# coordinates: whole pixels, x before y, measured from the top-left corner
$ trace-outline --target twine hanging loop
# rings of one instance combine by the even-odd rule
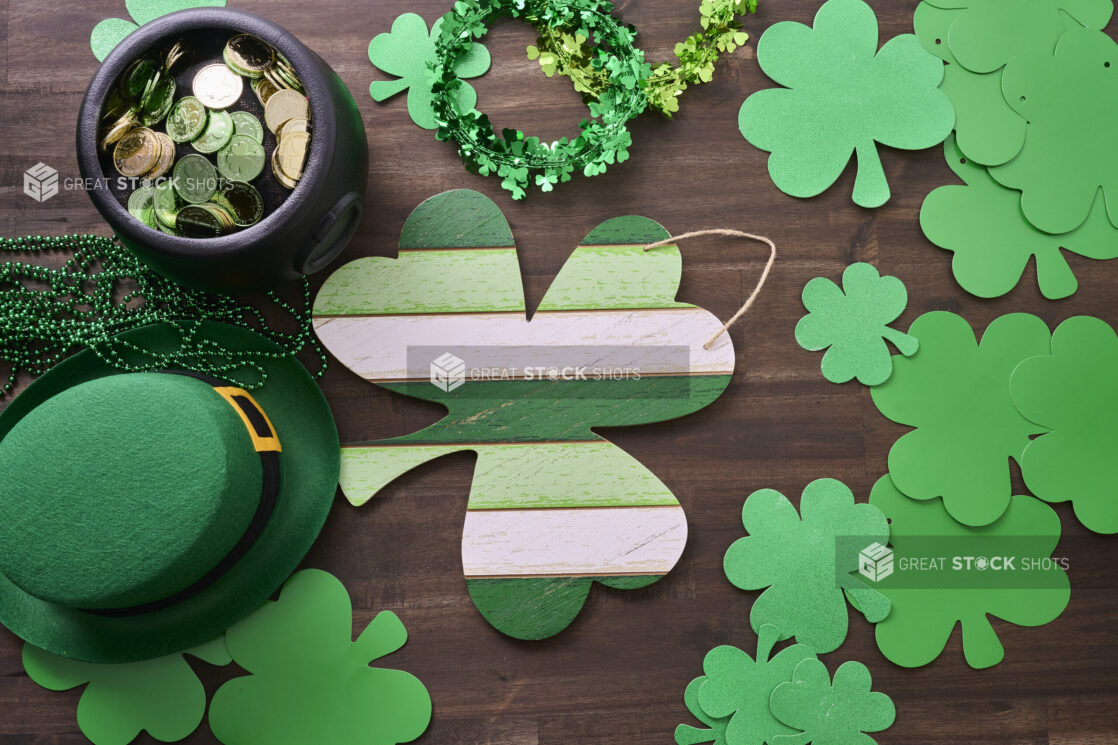
[[[769,258],[759,278],[752,291],[738,311],[702,347],[706,350],[710,350],[716,340],[744,315],[751,308],[767,280],[776,260],[777,251],[775,243],[767,237],[732,229],[716,228],[688,232],[659,241],[645,245],[644,250],[649,251],[655,248],[673,244],[679,241],[701,236],[712,235],[728,236],[750,240],[766,244],[770,250]]]

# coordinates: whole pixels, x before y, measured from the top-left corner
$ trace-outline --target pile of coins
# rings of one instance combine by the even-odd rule
[[[203,66],[193,77],[191,94],[175,100],[177,85],[172,70],[186,50],[177,42],[167,52],[135,60],[126,70],[104,110],[105,127],[100,147],[112,150],[112,163],[120,175],[141,183],[128,197],[128,211],[145,225],[168,234],[192,238],[217,237],[255,224],[264,218],[265,206],[260,192],[250,183],[260,176],[269,160],[264,147],[264,125],[249,111],[229,111],[242,99],[245,78],[262,106],[266,125],[277,139],[269,162],[276,182],[288,190],[296,188],[303,174],[311,139],[311,115],[304,88],[289,61],[274,48],[253,36],[242,34],[231,37],[223,49],[223,62]],[[176,144],[189,145],[197,152],[176,159]],[[165,132],[154,129],[163,122]]]

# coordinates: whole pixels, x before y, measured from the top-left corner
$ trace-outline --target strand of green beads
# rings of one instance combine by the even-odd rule
[[[34,377],[40,375],[79,349],[90,348],[105,362],[121,370],[131,372],[180,367],[218,377],[250,390],[260,387],[268,377],[261,362],[293,356],[309,346],[320,362],[315,378],[326,372],[326,357],[312,331],[309,281],[304,277],[300,308],[269,292],[268,299],[297,322],[295,332],[286,332],[267,323],[263,309],[234,298],[186,288],[150,270],[114,238],[92,235],[71,235],[58,237],[32,236],[0,240],[0,257],[12,258],[0,264],[0,361],[10,367],[0,395],[10,393],[21,373]],[[281,346],[281,351],[227,349],[210,340],[196,338],[198,320],[227,323],[250,329]],[[181,343],[177,350],[159,353],[113,337],[121,332],[155,322],[169,323],[179,331]],[[73,254],[59,269],[38,264],[47,254]]]

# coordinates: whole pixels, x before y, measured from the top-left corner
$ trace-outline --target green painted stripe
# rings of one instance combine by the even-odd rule
[[[491,248],[464,251],[442,250],[403,253],[396,259],[378,257],[359,259],[344,265],[328,278],[315,300],[314,316],[375,315],[406,315],[431,313],[524,312],[525,305],[516,248]]]
[[[366,503],[392,481],[413,469],[429,461],[463,449],[459,446],[436,446],[432,447],[379,447],[359,448],[343,447],[341,453],[340,486],[347,500],[356,506]]]
[[[633,215],[616,217],[603,222],[596,227],[581,241],[582,245],[646,244],[661,241],[670,237],[670,233],[658,223],[646,217]]]
[[[681,277],[682,263],[678,249],[664,248],[646,252],[640,245],[582,245],[575,249],[548,290],[539,307],[540,311],[690,308],[695,306],[674,301]]]
[[[683,416],[703,408],[719,397],[731,380],[730,375],[645,377],[640,380],[534,381],[472,381],[447,394],[428,382],[379,383],[382,387],[400,394],[441,403],[449,408],[448,416],[420,432],[393,440],[394,444],[434,444],[563,441],[590,441],[602,439],[590,431],[590,427],[627,426],[659,422]]]
[[[576,577],[467,579],[467,589],[475,605],[488,622],[504,634],[518,639],[537,640],[554,636],[570,625],[585,603],[591,586],[595,581],[619,589],[634,589],[646,586],[660,579],[660,574],[616,577]]]
[[[498,246],[514,247],[514,239],[510,228],[499,207],[486,196],[472,190],[456,190],[436,195],[422,203],[411,213],[402,229],[399,244],[400,248],[464,248]]]
[[[507,444],[479,448],[469,506],[470,510],[610,507],[635,506],[676,506],[679,502],[651,471],[625,451],[610,442]]]
[[[363,504],[390,482],[418,465],[462,449],[476,450],[478,455],[468,507],[472,510],[572,508],[644,506],[676,506],[678,500],[644,465],[611,442],[592,442],[493,444],[464,448],[457,445],[423,446],[372,445],[342,448],[341,485],[347,500],[358,505]]]

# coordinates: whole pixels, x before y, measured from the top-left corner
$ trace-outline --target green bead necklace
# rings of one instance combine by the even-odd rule
[[[89,348],[108,364],[130,373],[179,367],[213,376],[250,390],[261,387],[268,377],[261,362],[293,356],[309,346],[320,361],[316,379],[326,371],[326,358],[311,329],[309,280],[303,279],[301,308],[286,302],[273,291],[266,294],[278,309],[295,319],[297,330],[289,333],[270,325],[261,309],[235,298],[183,287],[151,270],[114,238],[91,235],[74,235],[57,237],[33,236],[0,240],[0,256],[37,256],[70,251],[74,255],[58,269],[17,260],[0,263],[0,361],[9,365],[7,380],[0,388],[0,396],[12,392],[20,373],[37,377],[79,349]],[[209,340],[196,338],[199,319],[246,327],[282,347],[283,352],[231,350]],[[121,332],[156,322],[169,323],[180,332],[181,346],[171,353],[153,352],[112,337]],[[146,361],[141,364],[126,361],[123,352],[141,355]]]

